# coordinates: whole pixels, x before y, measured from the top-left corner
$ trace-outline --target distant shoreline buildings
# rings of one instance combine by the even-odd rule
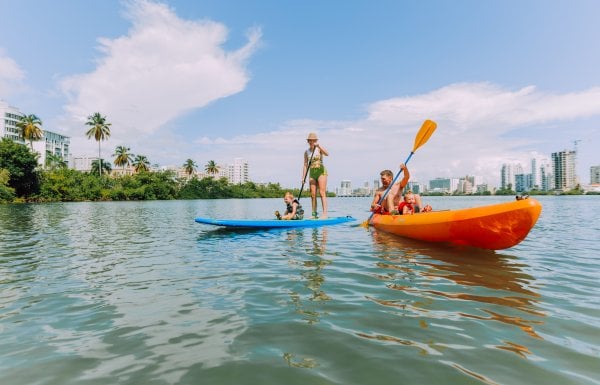
[[[44,166],[49,155],[53,155],[59,158],[68,164],[70,151],[70,137],[47,130],[42,129],[43,136],[41,140],[32,142],[33,151],[39,153],[38,162],[39,166]],[[5,102],[0,100],[0,128],[0,138],[7,138],[12,140],[17,143],[28,145],[22,138],[17,124],[24,115],[15,107],[9,105]]]
[[[41,127],[43,135],[41,140],[32,142],[33,151],[39,153],[38,162],[39,166],[44,167],[48,156],[52,155],[63,161],[70,168],[84,172],[90,172],[92,168],[92,163],[98,160],[98,156],[73,156],[71,152],[70,137],[53,132]],[[200,178],[209,177],[226,178],[231,184],[243,184],[250,181],[249,176],[249,166],[247,161],[242,158],[234,158],[233,163],[222,166],[218,165],[218,173],[210,174],[204,171],[195,170],[191,175]],[[22,138],[17,124],[24,115],[18,108],[12,106],[0,99],[0,138],[8,138],[15,142],[29,146]],[[183,168],[174,166],[162,167],[152,166],[151,170],[173,170],[178,177],[184,178],[190,176]],[[135,174],[133,166],[123,168],[119,167],[112,169],[111,175],[118,176]],[[103,162],[108,161],[103,158]]]
[[[517,193],[525,193],[533,191],[548,192],[567,192],[579,188],[587,192],[600,192],[600,165],[590,167],[590,183],[584,185],[580,183],[576,172],[576,160],[577,154],[576,150],[564,150],[552,153],[550,159],[544,158],[531,158],[530,163],[530,172],[525,172],[521,163],[506,163],[502,165],[500,172],[500,190],[506,191],[511,190]],[[445,178],[439,177],[429,181],[426,185],[416,182],[409,182],[407,188],[416,193],[441,194],[476,194],[480,195],[495,194],[497,190],[490,190],[487,184],[483,182],[483,176],[467,176],[459,178]],[[336,195],[343,197],[368,196],[373,196],[380,185],[378,180],[373,180],[373,187],[370,187],[368,182],[364,183],[362,187],[353,190],[351,180],[344,180],[336,191]]]
[[[590,166],[590,183],[586,185],[580,184],[576,171],[577,149],[560,151],[552,153],[550,158],[533,158],[530,162],[530,171],[526,173],[520,163],[504,163],[500,171],[500,189],[521,193],[534,190],[546,192],[564,192],[579,188],[585,191],[600,191],[600,165]],[[74,157],[71,152],[70,137],[53,132],[42,128],[43,136],[41,140],[32,142],[33,151],[39,153],[38,164],[43,167],[50,155],[62,160],[68,167],[85,172],[91,171],[93,162],[98,160],[98,156],[82,156]],[[410,180],[408,188],[417,193],[446,194],[490,194],[496,191],[491,191],[481,176],[467,176],[458,178],[436,178],[425,184]],[[164,167],[152,166],[151,170],[173,170],[179,178],[194,176],[201,179],[210,176],[227,179],[231,184],[242,184],[250,181],[248,162],[241,158],[234,158],[233,163],[218,167],[217,174],[209,174],[203,170],[194,170],[190,176],[182,166],[178,167],[172,166]],[[6,137],[17,143],[28,145],[21,137],[17,124],[24,115],[18,108],[12,106],[0,99],[0,138]],[[371,187],[368,182],[363,182],[361,187],[353,188],[351,180],[343,180],[335,192],[337,196],[372,196],[380,186],[380,180],[374,180]],[[135,172],[132,166],[124,168],[113,168],[112,175],[130,175]]]

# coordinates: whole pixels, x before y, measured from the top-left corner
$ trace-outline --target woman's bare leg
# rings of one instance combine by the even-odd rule
[[[323,213],[321,217],[322,218],[327,218],[328,214],[327,195],[326,197],[327,190],[326,192],[327,186],[327,175],[322,175],[318,177],[319,192],[320,194]],[[316,197],[315,199],[315,204],[316,202]]]
[[[312,207],[312,211],[311,216],[315,216],[314,215],[317,211],[317,198],[316,196],[317,184],[316,180],[311,178],[309,182],[310,183],[311,203]]]

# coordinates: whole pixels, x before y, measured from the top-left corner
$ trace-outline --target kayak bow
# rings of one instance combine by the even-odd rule
[[[372,220],[372,225],[377,229],[405,237],[430,242],[449,242],[455,244],[494,250],[505,249],[516,245],[524,239],[535,224],[541,212],[542,206],[537,200],[529,198],[508,202],[471,208],[423,213],[411,215],[387,215],[375,214]]]

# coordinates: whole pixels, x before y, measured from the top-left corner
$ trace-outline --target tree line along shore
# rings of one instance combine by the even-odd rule
[[[240,184],[232,184],[225,178],[206,177],[201,179],[192,176],[194,165],[187,160],[183,167],[190,170],[188,177],[177,178],[174,171],[151,171],[146,167],[138,167],[133,175],[111,176],[107,173],[101,174],[97,162],[89,173],[67,168],[63,162],[56,162],[52,157],[48,157],[46,166],[42,168],[38,167],[37,154],[25,145],[3,138],[0,142],[0,203],[48,202],[103,201],[196,199],[243,198],[281,198],[286,191],[291,191],[295,196],[299,195],[299,188],[290,189],[282,188],[279,183],[258,184],[251,182]],[[497,191],[495,195],[516,195],[511,189]],[[530,191],[531,195],[547,194],[547,192]],[[580,195],[582,191],[570,191],[568,195]],[[209,161],[208,168],[215,165]],[[328,196],[336,196],[332,192]]]
[[[38,167],[37,154],[25,145],[17,143],[3,137],[0,141],[0,203],[35,202],[97,201],[148,200],[239,198],[282,198],[286,191],[291,191],[298,196],[299,189],[284,189],[277,183],[258,184],[251,182],[240,184],[232,184],[225,178],[206,177],[201,179],[194,177],[178,178],[174,171],[151,171],[147,168],[140,168],[132,175],[110,176],[106,173],[102,174],[96,170],[85,172],[67,168],[65,164],[48,164],[43,168]]]

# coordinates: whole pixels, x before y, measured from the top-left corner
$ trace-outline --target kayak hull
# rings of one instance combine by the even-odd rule
[[[437,211],[412,215],[386,215],[374,214],[371,224],[377,229],[405,237],[430,242],[449,242],[454,244],[471,246],[485,249],[498,250],[512,247],[524,240],[535,224],[541,212],[542,206],[537,200],[529,198],[514,201],[478,207],[455,210]]]
[[[279,228],[289,228],[316,227],[340,224],[357,220],[349,216],[344,217],[335,217],[323,219],[284,220],[270,219],[227,219],[195,218],[195,221],[202,224],[234,228],[262,229]]]

